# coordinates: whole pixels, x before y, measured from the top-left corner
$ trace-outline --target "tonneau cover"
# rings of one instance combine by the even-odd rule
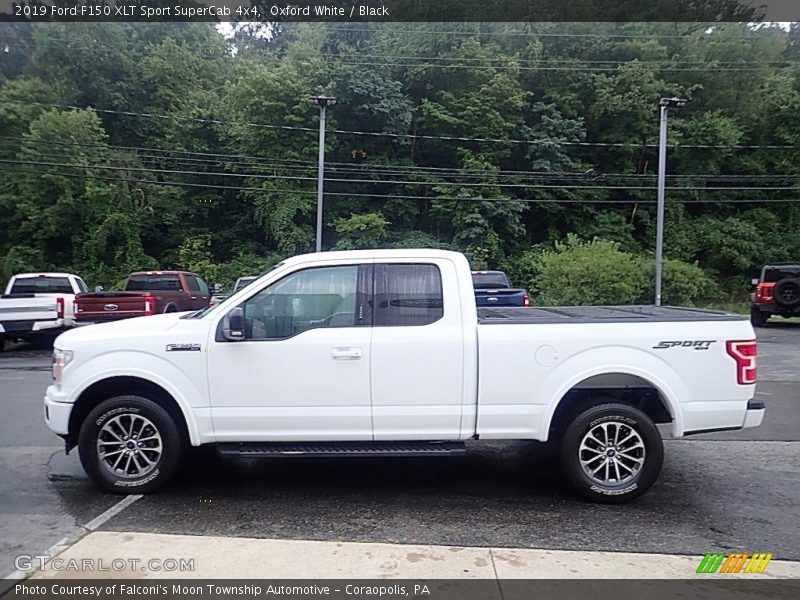
[[[594,306],[509,308],[504,307],[492,308],[478,308],[479,324],[527,324],[564,322],[569,323],[645,322],[715,321],[729,321],[746,320],[747,316],[710,310],[693,308],[643,305],[639,306]]]

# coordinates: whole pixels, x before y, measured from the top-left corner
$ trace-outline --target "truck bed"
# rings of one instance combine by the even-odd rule
[[[593,306],[516,308],[510,307],[478,308],[478,320],[480,325],[503,324],[575,323],[616,323],[661,322],[724,321],[732,321],[747,320],[747,316],[705,309],[662,306],[642,305],[640,306]]]

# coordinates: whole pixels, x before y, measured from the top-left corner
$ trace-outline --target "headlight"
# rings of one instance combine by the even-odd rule
[[[56,385],[60,385],[62,380],[63,372],[65,368],[73,359],[73,351],[54,349],[53,353],[52,370],[53,380]]]

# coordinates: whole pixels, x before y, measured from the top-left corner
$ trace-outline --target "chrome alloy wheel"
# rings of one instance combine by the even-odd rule
[[[577,454],[583,471],[594,483],[606,486],[614,486],[627,483],[639,473],[645,461],[645,448],[642,438],[634,428],[622,421],[606,421],[591,427],[582,440]]]
[[[115,416],[104,424],[97,437],[96,451],[101,464],[117,477],[138,478],[147,475],[157,466],[162,453],[162,441],[160,433],[152,421],[140,415],[128,413]]]

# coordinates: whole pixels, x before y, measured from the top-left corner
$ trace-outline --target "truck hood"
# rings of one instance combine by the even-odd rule
[[[180,318],[187,313],[170,313],[126,319],[107,323],[78,327],[62,334],[55,340],[54,347],[61,349],[67,349],[76,344],[113,339],[138,338],[170,330],[180,322]]]

